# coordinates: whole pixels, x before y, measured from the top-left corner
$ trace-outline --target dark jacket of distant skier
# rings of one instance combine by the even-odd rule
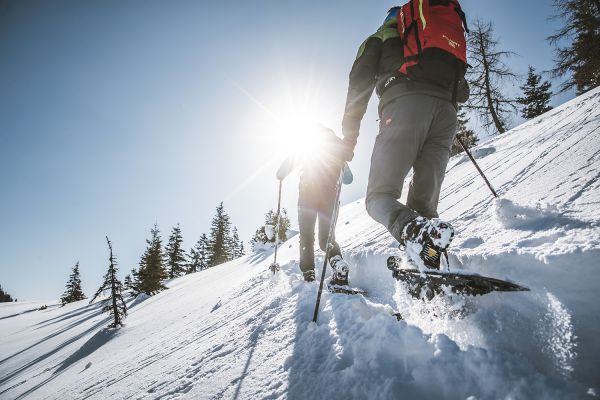
[[[319,148],[308,154],[294,154],[284,160],[277,172],[277,179],[282,180],[296,168],[300,168],[300,175],[298,205],[298,218],[300,234],[300,268],[303,272],[314,271],[314,232],[317,220],[319,225],[318,231],[319,247],[325,252],[329,233],[329,229],[335,207],[337,185],[343,168],[342,184],[348,184],[352,182],[353,178],[351,171],[345,162],[339,158],[339,152],[341,141],[332,130],[323,127],[318,129],[319,141]],[[332,236],[329,257],[341,256],[340,246]]]

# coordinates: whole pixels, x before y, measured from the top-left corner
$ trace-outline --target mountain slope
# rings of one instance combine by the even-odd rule
[[[397,243],[365,213],[363,200],[342,207],[336,235],[352,265],[351,284],[367,289],[369,297],[324,294],[318,325],[311,323],[317,285],[302,282],[297,265],[298,237],[286,241],[278,255],[282,270],[273,278],[267,270],[272,255],[263,252],[169,282],[169,290],[151,298],[131,299],[126,326],[118,330],[103,329],[109,322],[96,305],[81,302],[34,312],[38,304],[0,305],[0,368],[0,398],[62,399],[107,398],[163,399],[278,398],[298,399],[311,398],[513,398],[590,398],[600,392],[600,380],[596,371],[600,361],[600,307],[596,295],[600,282],[600,180],[600,90],[595,90],[478,147],[475,155],[502,198],[495,201],[468,160],[462,155],[451,160],[441,199],[440,214],[454,223],[458,233],[450,259],[451,267],[515,281],[532,288],[528,293],[497,293],[474,299],[452,297],[426,302],[410,298],[384,265],[387,255],[397,253]],[[406,320],[397,322],[389,313],[399,310]]]

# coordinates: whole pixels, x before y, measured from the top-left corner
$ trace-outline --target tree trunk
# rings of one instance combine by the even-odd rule
[[[503,125],[498,116],[494,107],[491,92],[489,66],[487,61],[485,49],[483,43],[483,38],[481,38],[480,47],[483,63],[485,74],[485,79],[486,97],[488,109],[493,121],[496,128],[500,134],[507,132]]]
[[[117,300],[116,285],[115,283],[116,277],[113,270],[113,272],[111,278],[111,289],[112,303],[114,318],[114,325],[116,329],[121,323],[118,306],[117,305]]]

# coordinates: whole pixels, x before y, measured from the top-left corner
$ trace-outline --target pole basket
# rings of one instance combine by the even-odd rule
[[[278,271],[280,270],[280,265],[278,263],[274,262],[269,267],[269,268],[272,272],[274,274]]]

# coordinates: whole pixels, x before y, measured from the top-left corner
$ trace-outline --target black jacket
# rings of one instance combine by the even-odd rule
[[[355,143],[359,134],[360,124],[368,105],[369,100],[374,88],[379,98],[379,112],[387,104],[395,98],[409,94],[425,94],[452,101],[454,91],[431,83],[411,80],[401,75],[398,71],[403,63],[403,47],[397,27],[397,22],[395,18],[387,21],[372,35],[364,41],[360,47],[349,77],[349,85],[342,125],[342,132],[345,140]],[[465,102],[468,98],[469,87],[465,80],[460,79],[457,90],[457,102]]]

